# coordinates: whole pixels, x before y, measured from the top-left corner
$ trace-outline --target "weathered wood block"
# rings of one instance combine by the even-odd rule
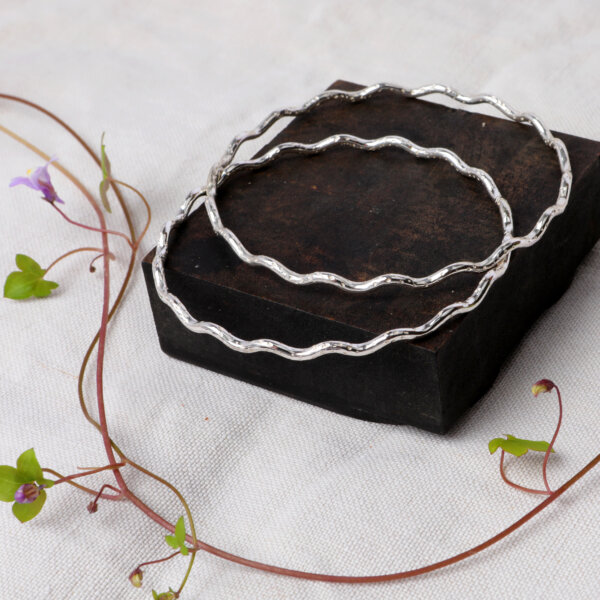
[[[580,261],[600,236],[600,143],[559,133],[570,153],[574,182],[568,210],[553,221],[543,239],[534,247],[514,253],[507,273],[496,283],[481,306],[424,339],[394,344],[366,357],[326,356],[308,362],[294,362],[266,353],[244,355],[231,351],[209,336],[190,333],[157,298],[151,276],[152,252],[144,259],[143,266],[161,347],[167,354],[346,415],[389,423],[405,423],[436,432],[444,432],[491,386],[504,360],[541,312],[558,299],[567,288]],[[497,208],[478,183],[461,176],[440,160],[419,160],[398,149],[387,149],[371,153],[343,147],[318,156],[288,156],[263,169],[239,173],[220,189],[218,200],[224,223],[233,229],[251,252],[273,255],[297,271],[331,270],[358,280],[391,271],[423,275],[456,260],[479,260],[487,256],[502,238]],[[469,296],[480,276],[462,273],[426,291],[388,287],[365,294],[351,294],[326,286],[299,287],[284,282],[268,270],[244,265],[211,229],[204,209],[199,209],[177,233],[166,266],[168,284],[196,318],[220,323],[242,338],[269,337],[302,347],[328,338],[362,342],[389,328],[421,324],[448,303]],[[425,146],[445,146],[457,152],[468,164],[488,170],[513,208],[517,235],[529,232],[543,210],[556,200],[560,172],[553,151],[545,146],[533,129],[492,117],[384,93],[357,105],[332,101],[293,121],[273,140],[315,141],[338,131],[368,138],[397,133]],[[355,84],[336,82],[332,87],[356,88]]]

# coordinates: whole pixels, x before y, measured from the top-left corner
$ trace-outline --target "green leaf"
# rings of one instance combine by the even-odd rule
[[[170,588],[169,587],[169,591],[158,594],[155,590],[152,590],[154,600],[176,600],[177,597],[174,591]]]
[[[499,448],[503,449],[504,451],[519,457],[525,454],[530,450],[540,452],[546,452],[549,446],[549,443],[544,441],[535,441],[517,438],[509,434],[505,434],[507,439],[499,438],[494,438],[489,442],[488,447],[491,454],[492,454]]]
[[[26,273],[19,271],[9,273],[4,286],[4,297],[17,300],[27,298],[33,295],[36,283],[40,279],[37,275],[30,273]]]
[[[189,553],[188,549],[185,545],[186,532],[185,527],[184,517],[182,515],[176,523],[174,535],[169,535],[165,536],[165,540],[169,546],[170,546],[174,549],[179,550],[183,556],[187,556]]]
[[[41,298],[49,296],[52,290],[60,286],[58,283],[41,279],[42,280],[37,281],[34,288],[33,293],[35,297]]]
[[[41,277],[46,273],[37,262],[31,258],[26,255],[22,254],[16,254],[16,264],[18,268],[22,271],[27,273],[31,273]]]
[[[99,185],[99,195],[103,206],[107,212],[111,213],[110,205],[108,200],[107,191],[109,187],[109,183],[108,179],[103,179]]]
[[[44,280],[43,277],[46,271],[42,269],[38,263],[28,256],[21,254],[16,254],[16,263],[21,271],[15,271],[10,273],[7,278],[4,287],[4,297],[17,300],[24,299],[34,296],[41,298],[49,296],[52,290],[58,287],[58,283]]]
[[[16,468],[6,465],[0,465],[0,501],[9,502],[14,502],[14,495],[18,488],[24,483],[19,476]]]
[[[99,194],[103,205],[106,211],[110,213],[111,211],[110,205],[108,201],[107,192],[109,185],[109,181],[111,177],[111,165],[106,153],[104,142],[104,132],[101,138],[101,166],[103,178],[99,186]]]
[[[38,483],[45,478],[43,478],[43,473],[36,456],[33,447],[21,454],[17,460],[17,472],[19,476],[23,478],[24,482],[30,482],[37,481]]]
[[[41,490],[39,495],[34,502],[27,504],[22,504],[15,502],[12,509],[13,513],[22,523],[33,519],[41,510],[46,500],[46,494],[45,490]]]
[[[178,519],[175,528],[175,537],[178,543],[181,545],[185,544],[185,537],[186,533],[184,520],[183,516]]]

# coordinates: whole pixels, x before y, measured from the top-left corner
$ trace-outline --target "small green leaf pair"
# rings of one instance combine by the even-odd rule
[[[153,600],[175,600],[177,597],[176,593],[171,589],[170,588],[168,592],[158,593],[154,590],[152,590],[153,598]]]
[[[4,297],[14,299],[24,299],[34,296],[40,298],[49,296],[52,290],[58,287],[58,283],[51,281],[44,280],[43,278],[46,272],[35,260],[23,254],[16,254],[16,264],[20,271],[11,272],[7,277],[4,288]]]
[[[491,454],[495,453],[498,448],[499,448],[517,457],[519,457],[525,454],[530,450],[540,452],[547,452],[550,443],[543,441],[534,441],[517,438],[506,433],[506,439],[500,438],[495,438],[490,441],[488,447]]]
[[[44,478],[43,473],[33,449],[29,449],[19,456],[16,468],[8,465],[0,465],[0,500],[6,502],[14,502],[12,510],[14,515],[22,522],[30,521],[41,511],[46,499],[46,493],[44,488],[51,488],[54,482]],[[32,493],[35,499],[30,499]]]
[[[189,550],[185,545],[185,539],[186,535],[184,519],[182,515],[178,520],[175,527],[175,534],[165,536],[165,540],[170,547],[174,549],[179,550],[183,556],[187,556],[189,554]]]

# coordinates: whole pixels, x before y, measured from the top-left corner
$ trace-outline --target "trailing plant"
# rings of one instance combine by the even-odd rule
[[[9,274],[4,285],[4,297],[15,300],[48,297],[60,284],[46,279],[48,272],[70,256],[83,252],[95,253],[88,267],[93,274],[97,260],[101,263],[103,284],[98,330],[82,359],[78,380],[78,393],[80,408],[85,418],[100,434],[106,456],[106,466],[90,469],[82,469],[65,477],[50,467],[41,468],[33,449],[25,450],[17,459],[16,466],[0,465],[0,500],[11,504],[14,515],[22,522],[27,522],[39,515],[54,487],[66,483],[93,497],[87,506],[89,513],[96,513],[100,501],[123,501],[131,503],[168,532],[164,540],[173,551],[163,557],[140,563],[129,574],[130,583],[137,588],[143,585],[143,568],[165,562],[179,556],[189,557],[187,568],[179,587],[161,593],[151,590],[154,600],[172,600],[180,597],[186,584],[197,553],[201,550],[239,564],[269,572],[303,579],[356,584],[403,579],[430,572],[466,559],[496,543],[523,525],[560,496],[600,461],[600,454],[558,489],[552,491],[548,484],[546,469],[562,417],[562,404],[558,388],[551,381],[543,380],[534,386],[534,394],[556,390],[559,399],[561,414],[556,432],[551,442],[533,442],[509,436],[492,440],[489,447],[491,452],[501,449],[500,473],[506,482],[516,488],[548,496],[543,501],[509,527],[471,549],[446,559],[415,569],[374,576],[345,576],[314,573],[288,569],[243,558],[212,546],[198,539],[190,507],[176,486],[129,458],[112,437],[108,428],[104,392],[104,365],[108,325],[121,304],[133,272],[139,247],[150,225],[151,209],[144,195],[133,186],[113,177],[103,137],[97,154],[78,133],[53,113],[34,103],[14,96],[0,94],[0,98],[26,105],[44,114],[65,129],[95,161],[101,171],[97,195],[91,193],[77,177],[57,160],[1,124],[0,131],[26,147],[43,160],[44,164],[11,181],[10,187],[22,185],[39,192],[46,207],[71,224],[100,237],[100,245],[75,248],[58,257],[44,269],[33,259],[23,254],[16,254],[17,270]],[[125,473],[132,468],[166,486],[178,500],[185,514],[174,524],[166,520],[140,499],[127,485]],[[543,467],[544,490],[534,490],[520,486],[507,479],[504,469],[505,451],[519,457],[530,450],[546,452]],[[50,169],[58,170],[70,180],[93,209],[97,223],[93,225],[76,221],[62,207],[67,207],[71,200],[54,188]],[[111,271],[109,261],[118,259],[110,250],[110,240],[115,237],[124,239],[129,247],[128,266],[115,300],[110,302]],[[95,397],[98,419],[91,417],[84,391],[84,379],[94,350],[96,350]],[[112,212],[107,193],[111,190],[116,198],[126,224],[126,232],[108,229],[104,212]],[[147,217],[140,232],[136,231],[128,205],[123,195],[124,190],[132,194],[145,206]],[[115,481],[101,485],[97,490],[81,484],[82,478],[103,472],[110,473]]]
[[[547,475],[547,467],[550,454],[554,452],[554,444],[559,433],[562,421],[563,409],[561,394],[559,388],[551,381],[546,378],[535,383],[532,387],[532,393],[536,397],[541,393],[547,393],[556,389],[559,407],[559,416],[555,432],[552,438],[551,442],[539,441],[534,441],[517,438],[509,434],[505,434],[506,439],[500,438],[495,438],[490,441],[488,446],[491,454],[495,453],[499,447],[501,449],[500,466],[500,473],[503,480],[510,486],[525,492],[536,494],[549,495],[553,493],[549,485]],[[505,455],[508,452],[516,457],[520,457],[528,453],[529,450],[537,452],[544,452],[544,458],[542,468],[542,475],[545,487],[544,490],[528,488],[515,483],[506,476],[504,465]]]

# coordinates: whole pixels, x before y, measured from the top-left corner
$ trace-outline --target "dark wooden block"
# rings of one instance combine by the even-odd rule
[[[151,252],[143,264],[161,347],[167,354],[353,417],[391,423],[405,423],[444,433],[492,384],[502,363],[540,313],[558,299],[567,288],[580,261],[600,236],[600,143],[560,133],[570,153],[574,178],[569,208],[552,223],[543,240],[532,248],[516,252],[506,275],[496,283],[481,306],[424,339],[393,344],[368,357],[326,356],[307,362],[294,362],[266,353],[243,355],[227,349],[211,337],[188,332],[156,297],[150,270]],[[223,218],[252,252],[272,255],[298,271],[331,270],[359,280],[389,271],[423,275],[455,260],[486,258],[502,236],[497,208],[478,183],[458,175],[450,166],[439,161],[418,160],[399,150],[389,149],[371,153],[342,147],[316,157],[287,156],[267,168],[237,174],[220,191],[218,201]],[[200,208],[178,232],[167,263],[167,283],[198,319],[218,322],[243,338],[272,337],[300,347],[325,339],[362,341],[393,327],[421,324],[449,302],[469,296],[480,276],[462,273],[426,291],[389,287],[356,296],[327,286],[300,287],[285,283],[266,269],[249,267],[237,259],[227,245],[213,234],[204,210]],[[293,121],[273,140],[315,141],[338,131],[369,138],[398,133],[424,146],[446,146],[456,151],[467,163],[488,170],[513,209],[517,234],[527,234],[545,207],[556,201],[560,172],[553,151],[545,146],[533,129],[492,117],[384,93],[360,104],[328,103]],[[332,87],[357,88],[355,84],[336,82]]]

